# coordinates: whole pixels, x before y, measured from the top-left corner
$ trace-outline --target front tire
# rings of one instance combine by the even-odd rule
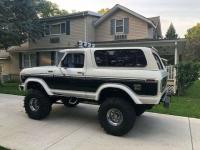
[[[27,94],[24,100],[24,104],[25,110],[29,117],[30,118],[37,120],[40,120],[46,118],[49,114],[51,110],[51,105],[52,105],[47,95],[45,94],[40,91],[33,89],[29,89],[31,90],[28,90]]]
[[[112,135],[119,136],[125,135],[127,133],[131,130],[135,122],[136,118],[135,110],[134,109],[133,105],[129,102],[122,98],[112,97],[114,98],[107,98],[100,106],[98,116],[99,121],[102,127],[107,133]]]

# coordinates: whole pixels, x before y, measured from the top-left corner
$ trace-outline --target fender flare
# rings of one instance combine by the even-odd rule
[[[136,104],[142,104],[142,103],[138,98],[136,95],[128,86],[121,84],[107,83],[109,84],[104,84],[98,88],[98,89],[96,93],[95,100],[97,100],[98,102],[99,98],[99,97],[102,91],[107,88],[114,88],[119,89],[127,93],[135,103]]]
[[[54,95],[51,91],[47,84],[46,83],[43,79],[35,78],[28,78],[24,83],[24,91],[28,90],[27,89],[27,86],[29,82],[34,82],[38,83],[43,87],[47,94],[52,96],[53,95]]]

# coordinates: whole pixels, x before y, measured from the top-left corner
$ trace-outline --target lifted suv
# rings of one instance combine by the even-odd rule
[[[121,48],[88,48],[63,50],[64,55],[58,66],[37,67],[24,69],[20,74],[22,84],[20,86],[21,89],[27,91],[27,94],[24,101],[25,110],[30,118],[35,119],[42,119],[48,116],[51,110],[52,104],[57,103],[62,103],[68,107],[74,107],[80,103],[95,104],[100,105],[98,116],[101,125],[107,133],[120,136],[126,134],[133,126],[137,116],[140,116],[146,110],[151,108],[162,100],[167,104],[169,101],[167,97],[167,72],[158,54],[154,49],[141,47],[125,47]]]

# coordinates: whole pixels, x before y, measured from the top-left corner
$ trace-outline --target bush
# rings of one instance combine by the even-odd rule
[[[199,76],[200,65],[199,63],[191,62],[184,62],[186,63],[181,63],[176,66],[177,72],[176,79],[177,77],[178,85],[178,94],[181,95],[182,95],[187,87],[195,81],[198,80]]]

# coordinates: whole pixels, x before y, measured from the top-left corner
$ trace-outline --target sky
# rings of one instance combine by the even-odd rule
[[[74,10],[79,11],[83,11],[88,10],[97,12],[99,10],[103,8],[112,8],[114,5],[119,4],[124,6],[146,17],[160,16],[162,18],[161,19],[162,32],[164,36],[171,22],[173,23],[177,32],[179,36],[180,37],[184,37],[184,36],[189,28],[193,27],[195,25],[199,22],[200,24],[200,0],[50,0],[51,2],[56,3],[59,7],[59,8],[68,10],[70,12]]]

